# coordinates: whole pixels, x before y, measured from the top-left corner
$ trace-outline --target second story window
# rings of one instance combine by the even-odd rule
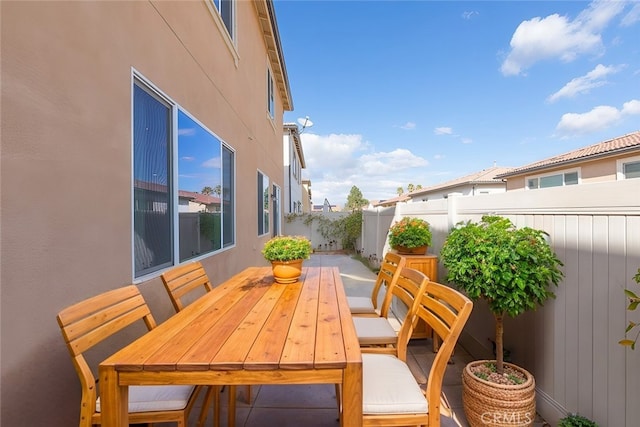
[[[272,120],[275,116],[274,92],[274,84],[272,75],[271,70],[267,67],[267,108],[269,116]]]
[[[620,180],[625,179],[640,178],[640,156],[630,158],[622,159],[617,161],[617,179]]]
[[[220,16],[228,32],[231,39],[235,41],[235,0],[211,0],[216,9]]]
[[[578,171],[569,171],[571,172],[558,173],[528,177],[526,178],[527,185],[526,189],[533,189],[554,187],[558,186],[575,185],[579,184],[579,176]]]

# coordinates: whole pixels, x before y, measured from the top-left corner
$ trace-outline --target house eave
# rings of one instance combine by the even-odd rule
[[[254,0],[254,5],[258,15],[259,21],[263,36],[267,49],[268,56],[276,84],[279,90],[283,103],[283,107],[285,111],[293,111],[293,104],[290,87],[285,64],[273,3],[273,0]]]

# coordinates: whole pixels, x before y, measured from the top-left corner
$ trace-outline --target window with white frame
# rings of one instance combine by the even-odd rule
[[[269,178],[258,170],[257,177],[257,187],[258,227],[258,235],[263,235],[269,233],[269,203],[270,195]]]
[[[274,90],[274,84],[272,75],[271,71],[267,66],[267,108],[269,116],[272,120],[275,116]]]
[[[572,170],[570,171],[532,176],[526,178],[527,189],[533,189],[554,187],[558,186],[575,185],[579,183],[579,170]]]
[[[236,0],[209,0],[214,6],[216,11],[219,15],[231,39],[235,41],[235,6]]]
[[[625,179],[640,178],[640,156],[633,157],[617,160],[617,179],[620,180]]]
[[[133,216],[134,234],[133,239],[134,277],[141,277],[234,244],[235,240],[234,193],[235,153],[213,133],[168,98],[139,78],[135,78],[133,90]]]

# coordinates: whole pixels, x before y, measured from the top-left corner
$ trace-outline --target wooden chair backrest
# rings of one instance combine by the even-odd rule
[[[383,259],[377,278],[373,288],[371,298],[373,306],[377,309],[378,303],[378,295],[383,285],[386,287],[386,291],[380,310],[380,315],[383,317],[387,317],[392,301],[392,290],[396,283],[401,271],[405,264],[406,259],[392,252],[388,252]]]
[[[405,321],[402,326],[398,341],[399,357],[406,361],[406,347],[416,324],[420,318],[432,328],[442,341],[431,366],[429,372],[426,391],[426,396],[429,403],[429,426],[435,426],[439,425],[442,385],[445,371],[458,339],[471,313],[473,305],[471,300],[456,290],[440,283],[428,281],[426,289],[416,300],[416,308],[415,315],[412,321]]]
[[[200,262],[192,262],[172,269],[162,274],[161,277],[176,312],[181,311],[186,305],[182,298],[191,292],[203,286],[206,292],[212,291],[213,287],[204,268]]]
[[[95,377],[85,358],[83,353],[126,327],[142,319],[150,331],[157,325],[137,286],[130,285],[106,292],[77,303],[62,310],[56,317],[82,386],[81,420],[91,420],[95,412],[97,394]]]

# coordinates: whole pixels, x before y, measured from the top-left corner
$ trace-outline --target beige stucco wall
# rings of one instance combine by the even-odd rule
[[[510,177],[507,180],[507,191],[522,189],[526,188],[526,177],[563,171],[579,169],[580,178],[582,184],[597,182],[613,181],[616,180],[617,164],[617,160],[638,156],[639,151],[635,151],[626,154],[575,163],[528,173],[529,174]]]
[[[236,246],[202,261],[215,284],[248,265],[264,263],[259,251],[265,239],[257,239],[256,169],[267,173],[272,182],[282,186],[282,100],[276,97],[275,121],[268,119],[266,109],[266,70],[268,58],[253,3],[237,2],[237,62],[204,2],[16,2],[0,1],[1,26],[2,141],[1,150],[1,359],[2,365],[1,424],[7,426],[77,426],[80,387],[55,319],[57,312],[68,305],[101,292],[133,282],[131,238],[132,230],[131,102],[132,68],[141,74],[236,150]],[[159,323],[173,312],[158,277],[139,285]],[[98,352],[91,357],[98,361],[106,354]]]

